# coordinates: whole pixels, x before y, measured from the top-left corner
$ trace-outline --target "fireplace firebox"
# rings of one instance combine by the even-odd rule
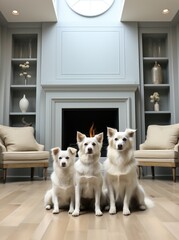
[[[89,132],[92,125],[94,125],[95,134],[97,134],[103,132],[104,134],[103,146],[102,148],[101,155],[102,157],[106,157],[106,151],[108,143],[107,138],[107,127],[117,128],[118,130],[119,117],[118,108],[84,108],[86,109],[80,108],[65,108],[63,109],[62,110],[62,148],[65,149],[69,146],[77,148],[76,139],[76,135],[77,131],[79,131],[87,136],[89,136]]]

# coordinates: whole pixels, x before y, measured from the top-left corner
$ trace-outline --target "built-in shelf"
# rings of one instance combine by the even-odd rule
[[[25,115],[36,115],[36,112],[10,112],[10,115],[15,115],[13,116],[20,115],[18,116],[22,115],[20,116]]]
[[[142,101],[144,121],[143,124],[143,140],[145,140],[146,132],[149,125],[153,124],[166,125],[171,123],[171,118],[172,114],[171,107],[171,84],[169,70],[169,64],[170,58],[169,60],[168,39],[168,31],[164,32],[163,30],[156,32],[156,28],[153,33],[152,30],[145,29],[141,31],[141,70],[142,68],[141,75],[141,92],[143,101]],[[158,84],[155,84],[152,79],[152,70],[156,62],[160,65],[162,74],[162,83]],[[160,96],[159,107],[159,111],[154,111],[154,104],[150,101],[150,97],[154,92],[158,92]]]
[[[12,46],[11,69],[11,73],[10,96],[10,104],[9,121],[11,126],[21,126],[26,122],[30,122],[35,128],[36,124],[36,100],[37,78],[37,34],[21,34],[15,33],[17,34],[12,34]],[[19,102],[24,94],[29,101],[29,106],[26,113],[20,111]],[[19,65],[27,62],[29,63],[29,68],[23,70]],[[25,80],[25,77],[19,74],[23,72],[27,72],[31,77]]]

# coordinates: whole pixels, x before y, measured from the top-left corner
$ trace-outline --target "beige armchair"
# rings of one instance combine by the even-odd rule
[[[155,177],[154,167],[171,167],[172,169],[173,180],[175,183],[176,179],[176,169],[179,165],[179,124],[174,124],[172,125],[167,125],[163,126],[157,125],[150,125],[147,130],[147,134],[146,141],[142,144],[140,146],[138,151],[137,149],[134,153],[135,158],[139,167],[139,178],[141,175],[141,170],[143,166],[150,166],[152,171],[152,175],[154,179]]]
[[[34,137],[34,131],[33,127],[11,127],[0,125],[0,168],[3,169],[3,179],[4,183],[6,182],[7,170],[9,168],[31,168],[31,181],[34,176],[34,168],[39,167],[43,167],[43,175],[46,180],[47,176],[47,172],[49,157],[49,152],[44,150],[44,145],[38,144]]]

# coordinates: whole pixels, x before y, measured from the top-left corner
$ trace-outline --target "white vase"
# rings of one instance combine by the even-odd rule
[[[152,69],[152,80],[153,84],[162,84],[162,70],[160,64],[157,63],[157,61],[155,61],[155,64]]]
[[[154,104],[154,111],[159,111],[159,104],[160,103],[156,102]]]
[[[28,108],[29,104],[29,102],[24,93],[23,97],[19,102],[19,106],[21,110],[21,112],[26,112]]]

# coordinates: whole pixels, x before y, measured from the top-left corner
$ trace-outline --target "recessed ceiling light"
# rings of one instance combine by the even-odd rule
[[[19,12],[17,10],[13,10],[12,13],[12,14],[17,16],[18,14],[19,16]]]
[[[169,9],[165,8],[167,9],[163,9],[162,13],[164,14],[168,14],[169,13]]]

